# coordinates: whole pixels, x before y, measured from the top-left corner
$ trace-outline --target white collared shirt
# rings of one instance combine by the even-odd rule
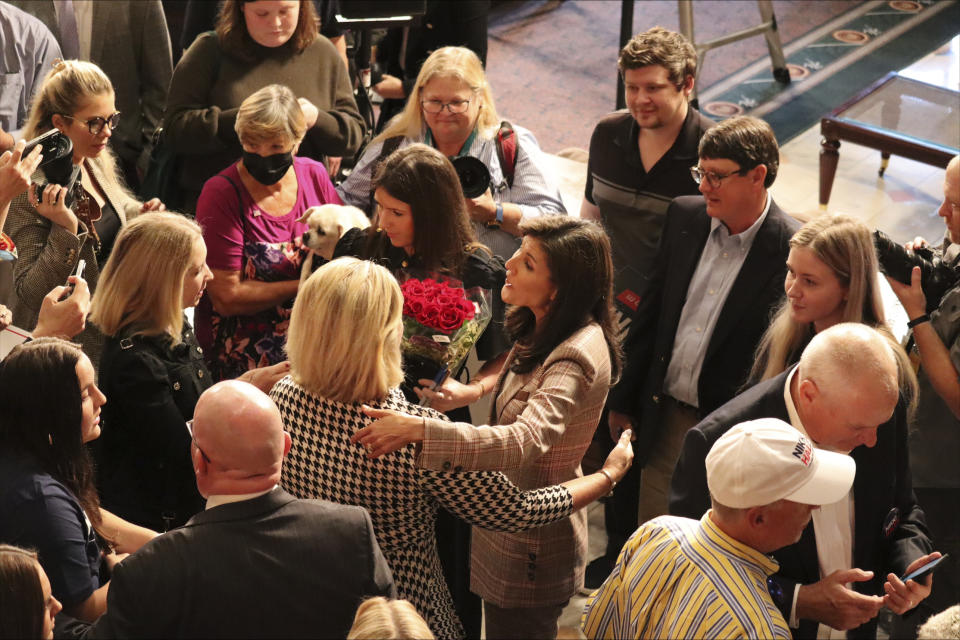
[[[243,501],[250,500],[266,494],[277,489],[280,485],[274,485],[272,488],[258,492],[246,494],[230,494],[212,495],[207,498],[205,510],[208,510],[212,508],[226,504]]]
[[[836,503],[822,506],[812,512],[812,517],[821,579],[838,570],[853,568],[854,499],[852,486],[846,496]],[[795,428],[813,441],[805,430],[794,405],[791,392],[791,383],[797,371],[796,365],[787,376],[784,391],[784,398],[791,424]],[[817,639],[846,639],[846,632],[838,630],[821,623],[818,628]],[[800,585],[796,587],[789,622],[791,627],[796,628],[800,625],[796,615],[796,597]],[[814,441],[814,445],[821,448],[819,444]]]

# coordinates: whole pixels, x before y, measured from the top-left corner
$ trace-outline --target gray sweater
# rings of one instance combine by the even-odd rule
[[[289,44],[276,48],[256,47],[257,60],[248,62],[222,51],[213,32],[200,35],[185,53],[173,73],[163,125],[175,150],[182,155],[180,184],[184,189],[188,208],[192,210],[204,182],[240,157],[243,150],[233,129],[238,109],[243,100],[262,87],[275,83],[287,85],[296,96],[310,100],[320,110],[316,124],[308,130],[297,155],[322,161],[325,156],[352,155],[359,148],[364,132],[364,125],[355,102],[346,70],[333,45],[321,35],[301,53],[294,52]]]

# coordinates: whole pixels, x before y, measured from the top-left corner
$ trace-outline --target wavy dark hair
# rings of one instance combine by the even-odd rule
[[[257,59],[257,51],[259,47],[249,34],[243,13],[243,5],[256,0],[225,0],[220,10],[215,27],[220,47],[226,52],[250,63]],[[291,48],[298,53],[303,51],[319,37],[318,18],[312,0],[301,0],[298,17],[298,24],[289,41],[282,46]]]
[[[35,552],[0,543],[0,639],[41,638],[45,612],[45,604],[39,573],[39,563]]]
[[[0,449],[22,452],[35,458],[43,470],[73,493],[96,530],[102,536],[99,500],[95,486],[92,459],[82,440],[82,401],[76,365],[84,355],[79,345],[56,338],[40,338],[14,347],[0,366]]]
[[[545,254],[552,281],[556,287],[556,294],[543,318],[539,332],[532,310],[524,307],[511,307],[507,313],[505,326],[510,338],[516,342],[515,355],[511,370],[517,373],[528,373],[541,364],[556,347],[578,330],[591,322],[597,322],[603,331],[609,350],[611,365],[611,386],[620,378],[623,355],[613,311],[613,270],[609,238],[601,226],[596,223],[566,216],[545,216],[521,222],[520,228],[524,236],[534,238]]]
[[[378,169],[373,180],[374,189],[382,188],[391,196],[411,206],[414,225],[414,254],[419,258],[422,268],[461,277],[467,254],[477,250],[491,254],[484,245],[478,243],[467,212],[463,193],[457,174],[451,162],[441,153],[432,147],[418,143],[399,149],[388,156]],[[368,252],[382,256],[386,250],[386,236],[371,226],[368,238]]]

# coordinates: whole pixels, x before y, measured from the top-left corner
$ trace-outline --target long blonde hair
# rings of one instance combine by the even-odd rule
[[[57,59],[39,87],[34,93],[28,118],[22,132],[23,137],[29,140],[54,128],[52,120],[53,115],[64,115],[69,116],[81,109],[92,98],[104,95],[115,95],[112,83],[105,73],[94,63],[81,60],[61,60]],[[108,146],[97,157],[107,180],[116,187],[126,190],[124,185],[118,174],[115,156]],[[135,114],[125,114],[131,118]]]
[[[180,342],[183,325],[183,285],[185,274],[191,266],[191,256],[198,242],[203,243],[200,225],[190,219],[177,213],[152,213],[138,217],[124,227],[117,236],[114,247],[101,275],[93,299],[90,318],[106,336],[116,336],[124,329],[133,328],[133,335],[169,335],[175,344]]]
[[[830,215],[819,217],[809,222],[794,234],[789,243],[791,249],[806,248],[825,264],[848,290],[840,322],[859,322],[875,328],[885,327],[885,317],[877,283],[878,263],[869,229],[859,221],[847,215]],[[789,301],[785,298],[775,313],[772,321],[759,344],[750,378],[754,382],[776,376],[799,359],[800,353],[814,333],[813,325],[797,323],[791,317]]]
[[[477,125],[480,137],[491,138],[500,126],[500,119],[495,107],[494,99],[481,62],[474,52],[464,47],[447,46],[436,50],[427,59],[421,68],[412,91],[402,112],[392,119],[383,132],[374,138],[374,142],[396,137],[417,138],[424,132],[426,126],[421,107],[421,93],[426,84],[436,77],[456,78],[471,88],[482,100]]]
[[[372,262],[343,257],[323,265],[300,288],[293,307],[286,344],[293,379],[307,390],[328,399],[345,403],[378,401],[386,398],[388,390],[399,385],[403,378],[400,350],[403,299],[397,282],[387,269]]]

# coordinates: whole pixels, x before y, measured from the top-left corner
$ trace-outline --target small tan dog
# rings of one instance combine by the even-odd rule
[[[308,251],[301,268],[301,283],[313,273],[314,256],[318,255],[327,260],[332,259],[337,242],[349,229],[356,228],[364,229],[370,227],[370,222],[365,213],[356,207],[330,204],[308,208],[298,221],[306,223],[309,228],[302,236],[302,244]]]

